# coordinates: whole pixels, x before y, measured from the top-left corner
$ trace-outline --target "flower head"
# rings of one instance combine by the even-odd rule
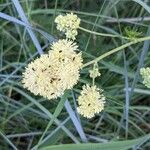
[[[96,63],[94,63],[93,68],[94,69],[90,70],[89,69],[90,77],[94,79],[102,74],[99,72],[98,64]]]
[[[91,78],[95,78],[101,75],[98,68],[94,68],[91,70],[89,70],[90,76]]]
[[[79,106],[77,108],[78,113],[82,115],[87,118],[91,118],[94,117],[95,114],[100,112],[104,109],[105,97],[102,92],[103,92],[103,90],[98,88],[95,86],[84,85],[83,87],[83,91],[82,89],[81,94],[78,98],[78,104]]]
[[[82,60],[81,53],[76,54],[75,50],[77,49],[77,45],[74,43],[70,41],[64,40],[60,40],[57,42],[52,44],[52,50],[50,50],[48,54],[41,55],[41,57],[36,59],[28,65],[24,73],[23,74],[23,79],[22,81],[25,88],[26,88],[36,95],[40,95],[49,99],[57,98],[58,97],[62,95],[66,89],[71,89],[77,82],[79,78],[79,70],[81,69],[82,65]]]
[[[143,79],[143,83],[146,87],[150,88],[150,67],[146,67],[148,68],[142,68],[140,69],[140,73],[142,77],[144,80]]]
[[[67,40],[59,40],[59,41],[53,44],[51,49],[53,50],[49,51],[49,54],[51,58],[57,58],[57,63],[58,73],[60,77],[61,75],[61,84],[67,89],[71,89],[77,82],[79,78],[79,71],[82,67],[83,64],[82,63],[83,59],[82,61],[81,53],[78,53],[77,55],[76,51],[78,50],[78,47],[75,42],[74,42]]]
[[[80,22],[80,18],[77,17],[77,15],[75,15],[72,13],[70,14],[68,14],[64,16],[60,15],[56,17],[55,22],[56,24],[57,22],[57,29],[60,31],[64,32],[67,38],[75,40],[75,36],[78,34],[77,29],[79,28]]]

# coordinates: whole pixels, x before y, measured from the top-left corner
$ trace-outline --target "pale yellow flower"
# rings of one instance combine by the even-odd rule
[[[76,51],[78,50],[78,47],[75,42],[74,42],[67,40],[59,40],[59,41],[53,44],[51,49],[53,50],[49,51],[49,54],[51,58],[56,58],[60,61],[57,61],[58,68],[59,68],[58,72],[61,77],[63,86],[67,88],[65,89],[71,89],[77,82],[79,78],[79,71],[82,67],[83,64],[81,63],[83,62],[81,54],[82,53],[78,53],[77,55]]]
[[[99,76],[101,75],[99,71],[98,64],[96,63],[94,63],[93,68],[94,69],[90,70],[89,69],[90,77],[94,79]]]
[[[143,83],[146,87],[150,88],[150,67],[146,67],[148,68],[142,68],[140,69],[140,73],[142,77],[144,80],[143,79]]]
[[[81,90],[81,94],[78,98],[78,104],[79,106],[77,108],[78,113],[87,118],[91,118],[95,116],[95,114],[99,113],[100,112],[104,109],[105,97],[102,92],[103,92],[103,90],[98,88],[95,86],[84,85],[83,88],[82,92]]]
[[[91,78],[95,78],[101,75],[98,68],[94,68],[91,70],[89,70],[90,76]]]
[[[24,73],[23,74],[23,80],[22,82],[24,87],[26,88],[36,95],[40,95],[46,98],[51,99],[59,97],[63,94],[66,89],[71,89],[77,82],[79,78],[79,70],[81,69],[82,65],[82,61],[81,53],[76,54],[75,50],[77,50],[77,46],[76,43],[70,42],[72,41],[62,40],[57,41],[59,42],[53,43],[52,48],[49,52],[48,54],[41,55],[41,57],[36,59],[28,65]]]
[[[68,14],[63,16],[64,15],[61,15],[57,16],[55,20],[55,23],[57,23],[57,29],[60,31],[64,32],[67,38],[74,40],[75,40],[75,36],[78,34],[77,29],[79,28],[80,22],[80,18],[76,17],[78,16],[72,13]]]
[[[52,60],[50,59],[48,54],[43,54],[45,55],[41,55],[41,57],[36,59],[27,66],[25,71],[23,74],[23,81],[22,79],[23,86],[29,90],[36,95],[38,95],[38,94],[45,97],[49,99],[55,98],[63,94],[63,90],[64,90],[59,84],[59,78],[57,74],[56,76],[56,72],[54,68],[54,64]]]

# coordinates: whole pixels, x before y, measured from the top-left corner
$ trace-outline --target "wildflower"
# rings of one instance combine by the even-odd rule
[[[146,87],[150,88],[150,67],[146,67],[148,68],[142,68],[140,69],[140,73],[142,77],[144,80],[143,79],[143,83]]]
[[[58,80],[58,76],[56,76],[56,71],[54,70],[54,66],[50,64],[52,63],[53,64],[52,60],[50,59],[48,54],[43,54],[45,55],[41,55],[41,57],[36,59],[27,66],[25,71],[23,74],[23,78],[22,82],[25,89],[26,88],[36,95],[40,95],[50,99],[55,98],[63,94],[63,88],[57,83],[61,82]]]
[[[75,40],[75,36],[78,34],[77,29],[79,28],[80,22],[80,18],[77,17],[77,15],[75,15],[72,13],[70,14],[68,14],[64,16],[60,15],[56,17],[55,22],[56,24],[57,22],[57,29],[60,31],[65,33],[66,37],[70,39]]]
[[[65,93],[63,92],[67,89],[71,89],[77,82],[79,78],[79,70],[81,69],[82,65],[82,60],[81,53],[76,54],[75,50],[78,48],[76,44],[70,41],[66,40],[59,40],[58,42],[54,43],[53,42],[52,48],[49,52],[48,54],[41,55],[41,57],[36,59],[28,65],[24,73],[23,74],[23,81],[22,79],[23,86],[29,90],[36,95],[40,95],[44,97],[49,99],[53,99],[59,97]]]
[[[97,77],[101,75],[98,68],[97,64],[94,64],[94,66],[92,70],[89,70],[90,76],[91,78],[95,79]]]
[[[49,54],[51,58],[57,58],[57,65],[59,69],[58,68],[59,77],[60,75],[62,80],[61,84],[67,89],[71,89],[77,82],[79,78],[79,71],[82,67],[83,64],[82,63],[83,60],[82,59],[81,53],[78,53],[77,55],[76,51],[78,50],[78,47],[75,42],[74,42],[67,40],[59,40],[59,41],[53,44],[51,49],[53,50],[49,51]]]
[[[78,98],[78,104],[79,106],[77,108],[78,113],[82,115],[87,118],[91,118],[94,117],[95,114],[100,112],[104,109],[105,97],[102,92],[103,92],[103,90],[98,88],[95,86],[84,85],[83,87],[83,91],[82,89],[81,94]]]

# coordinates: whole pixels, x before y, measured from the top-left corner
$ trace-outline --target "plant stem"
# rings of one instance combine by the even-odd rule
[[[150,36],[146,37],[140,38],[139,39],[135,39],[135,40],[125,44],[121,46],[111,50],[108,52],[107,52],[93,60],[88,62],[83,65],[83,68],[94,63],[96,63],[106,57],[110,55],[123,49],[130,46],[131,45],[136,44],[136,43],[148,40],[150,40]]]
[[[51,31],[51,33],[53,33],[54,27],[54,22],[56,15],[57,10],[58,0],[56,0],[55,3],[55,5],[53,17],[53,21]]]
[[[94,87],[95,82],[95,78],[92,78],[92,84]]]
[[[131,38],[120,36],[121,35],[116,35],[110,34],[100,33],[93,31],[80,27],[79,28],[80,30],[90,33],[96,35],[107,37],[117,37],[126,39],[130,39]]]

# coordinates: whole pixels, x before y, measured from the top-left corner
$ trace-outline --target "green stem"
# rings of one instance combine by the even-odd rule
[[[51,31],[51,33],[53,33],[54,27],[54,21],[56,16],[57,8],[58,0],[56,0],[55,3],[54,13],[53,17],[53,21]]]
[[[94,87],[95,82],[95,78],[92,78],[92,84]]]
[[[121,46],[111,50],[108,52],[107,52],[93,60],[89,62],[84,64],[83,67],[85,67],[94,63],[96,63],[101,60],[110,55],[123,49],[130,46],[131,45],[136,44],[136,43],[148,40],[150,40],[150,36],[146,37],[140,38],[139,39],[135,39],[135,40],[125,44]]]
[[[110,34],[100,33],[93,31],[80,27],[79,28],[80,30],[90,33],[96,35],[108,37],[117,37],[126,39],[130,39],[131,38],[120,36],[121,35],[116,35]]]

